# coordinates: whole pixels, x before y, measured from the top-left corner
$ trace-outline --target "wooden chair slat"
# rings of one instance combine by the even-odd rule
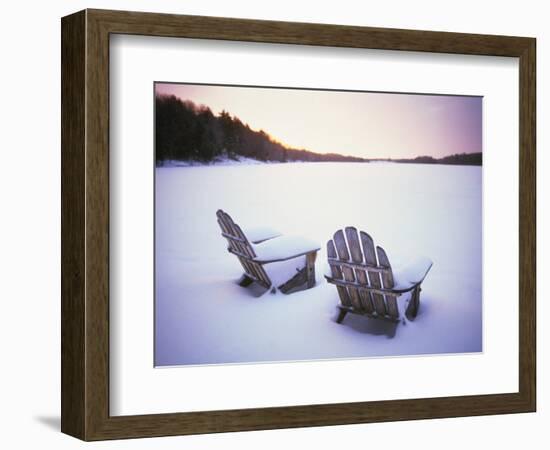
[[[350,258],[345,239],[344,234],[342,230],[338,230],[334,235],[333,239],[339,259],[346,261],[350,260]]]
[[[386,295],[385,297],[386,303],[387,313],[391,318],[398,319],[399,317],[399,311],[397,303],[397,297],[393,295]]]
[[[238,258],[243,266],[244,269],[246,274],[250,275],[251,277],[252,278],[256,280],[261,279],[258,273],[255,269],[254,265],[249,259],[242,257],[238,257]]]
[[[239,243],[243,249],[243,250],[248,256],[252,258],[256,256],[256,255],[252,247],[252,246],[242,231],[240,227],[236,224],[234,224],[234,228],[237,235],[243,242]]]
[[[346,261],[350,260],[350,254],[349,254],[344,234],[342,230],[338,230],[334,235],[333,239],[339,259]],[[347,287],[349,297],[353,306],[358,309],[362,309],[361,299],[359,293],[357,289],[353,287]],[[342,266],[341,269],[343,273],[345,281],[355,282],[355,274],[353,269],[349,267]]]
[[[264,287],[269,288],[273,285],[270,279],[261,264],[254,262],[250,262],[250,265],[253,270],[257,275],[257,278],[263,283],[259,283],[264,285]]]
[[[227,227],[223,220],[219,217],[218,217],[217,221],[222,231],[222,233],[227,234],[225,235],[229,236],[231,235],[230,231]],[[226,239],[228,239],[227,236]]]
[[[247,239],[242,230],[238,225],[233,222],[232,225],[235,234],[239,239],[239,241],[233,241],[239,248],[242,254],[246,255],[247,259],[247,265],[250,271],[255,277],[258,280],[267,288],[271,287],[271,281],[267,274],[263,268],[262,265],[252,260],[256,255],[250,243]]]
[[[260,278],[264,281],[265,285],[267,288],[271,287],[272,283],[264,268],[262,264],[256,263],[256,265],[255,266],[260,275]]]
[[[230,250],[240,254],[245,254],[247,253],[243,253],[241,246],[239,242],[232,239],[233,233],[233,232],[229,227],[226,222],[222,219],[218,219],[218,224],[219,222],[220,227],[224,233],[229,246]]]
[[[245,273],[252,276],[252,278],[255,278],[255,274],[251,271],[248,265],[248,263],[246,259],[241,257],[237,257],[237,258],[242,266]]]
[[[351,253],[351,260],[356,263],[363,263],[363,254],[360,243],[358,235],[356,228],[352,227],[346,227],[345,232],[348,244],[349,250],[350,255]]]
[[[394,285],[393,275],[392,274],[391,269],[391,265],[385,251],[382,247],[378,246],[376,248],[379,264],[379,265],[386,268],[390,270],[386,271],[380,273],[384,289],[391,289]],[[385,298],[386,306],[388,315],[395,317],[399,316],[398,306],[397,305],[396,298],[392,296],[386,295]]]
[[[327,243],[327,254],[329,258],[337,258],[337,255],[333,240],[329,240]],[[331,273],[334,278],[341,279],[343,278],[343,273],[342,275],[341,267],[337,265],[331,265],[330,268],[331,269]]]
[[[248,261],[250,254],[246,243],[239,242],[244,239],[239,236],[235,225],[230,217],[222,211],[218,211],[217,214],[220,227],[224,233],[230,249],[243,256],[244,257],[238,256],[237,257],[245,272],[250,278],[262,281],[265,285],[265,280],[261,273],[257,271],[253,264]],[[244,241],[246,242],[246,237]],[[239,240],[232,239],[234,238]]]
[[[367,265],[378,266],[377,261],[374,243],[373,239],[368,233],[361,231],[360,236],[363,247],[364,254]],[[387,313],[383,296],[377,293],[370,293],[373,306],[377,314],[383,316]],[[382,286],[381,279],[379,273],[374,271],[368,271],[369,281],[370,285],[376,288],[381,288]]]
[[[345,231],[352,262],[361,264],[365,262],[357,230],[355,227],[346,227]],[[367,289],[362,289],[358,291],[360,299],[360,303],[363,309],[368,313],[372,313],[374,310],[374,306],[372,302],[371,294]],[[356,279],[360,284],[367,285],[369,284],[366,271],[358,268],[353,269],[354,270]]]
[[[377,262],[374,244],[372,237],[367,233],[361,230],[360,235],[361,241],[363,246],[363,250],[366,264],[374,266],[377,266]]]
[[[229,216],[224,212],[220,210],[219,218],[222,222],[227,230],[228,230],[228,234],[233,235],[231,236],[236,236],[233,227],[233,222]]]
[[[336,286],[342,305],[351,306],[351,301],[346,287],[340,286]],[[337,258],[337,255],[333,240],[329,240],[327,243],[327,254],[329,258]],[[332,277],[338,279],[343,279],[343,274],[340,266],[334,265],[330,266]]]
[[[220,219],[225,229],[228,236],[227,238],[231,248],[232,248],[242,254],[248,255],[248,252],[246,250],[246,245],[243,245],[240,241],[242,240],[235,229],[235,225],[230,216],[224,212],[220,210]]]
[[[393,275],[391,271],[391,266],[390,261],[386,252],[382,247],[378,246],[376,248],[376,253],[378,256],[378,261],[379,265],[390,270],[388,270],[380,273],[380,277],[382,278],[382,282],[384,289],[390,289],[394,286],[393,279]],[[390,295],[385,295],[384,298],[386,302],[386,308],[390,317],[399,317],[399,310],[397,306],[397,301],[395,297]]]
[[[247,275],[251,278],[267,288],[271,286],[271,282],[263,269],[256,263],[251,260],[255,255],[251,245],[238,225],[234,223],[231,217],[222,210],[218,210],[216,213],[220,227],[225,236],[224,236],[228,242],[229,248],[237,253],[237,257]]]
[[[376,248],[378,257],[379,265],[386,268],[391,270],[389,270],[381,273],[383,283],[385,289],[389,289],[394,287],[394,282],[393,275],[391,269],[391,265],[385,251],[382,247],[378,246]]]
[[[229,231],[228,234],[234,238],[229,237],[229,239],[232,243],[235,249],[237,249],[239,253],[249,256],[254,255],[254,252],[250,253],[252,249],[246,238],[238,226],[234,222],[231,218],[227,213],[222,212],[223,221]]]

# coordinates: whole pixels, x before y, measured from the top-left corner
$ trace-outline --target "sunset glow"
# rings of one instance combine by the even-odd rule
[[[181,99],[208,106],[217,115],[224,109],[255,130],[263,130],[277,140],[290,147],[301,148],[320,153],[336,153],[367,158],[412,158],[423,155],[439,158],[452,154],[482,152],[482,97],[431,95],[284,89],[156,83],[155,94],[175,95]]]

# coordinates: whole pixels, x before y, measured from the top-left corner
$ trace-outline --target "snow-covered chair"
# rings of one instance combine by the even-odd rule
[[[381,318],[397,322],[401,320],[397,298],[406,292],[412,292],[405,314],[409,319],[416,317],[418,310],[421,285],[433,263],[430,259],[422,257],[401,270],[392,270],[389,260],[383,248],[378,246],[375,248],[373,240],[370,235],[353,227],[346,227],[345,230],[338,230],[327,244],[327,252],[329,268],[325,277],[328,282],[336,286],[341,302],[338,306],[340,311],[337,321],[340,324],[348,312],[376,318]]]
[[[285,294],[304,285],[307,290],[315,285],[315,263],[317,252],[321,247],[308,239],[296,236],[283,236],[276,230],[263,227],[259,228],[241,229],[225,211],[219,210],[216,213],[222,236],[228,241],[228,251],[237,257],[245,271],[238,285],[245,287],[255,282],[274,293],[278,289]],[[263,265],[290,260],[305,255],[305,266],[284,283],[278,286],[274,286]]]

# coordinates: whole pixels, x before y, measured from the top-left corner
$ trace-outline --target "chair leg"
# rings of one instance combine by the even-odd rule
[[[407,308],[406,315],[409,317],[414,319],[417,316],[419,308],[419,300],[421,288],[419,284],[412,292],[408,307]]]
[[[245,274],[244,273],[238,283],[238,285],[242,287],[246,287],[253,283],[254,280],[247,275]]]
[[[317,254],[316,250],[315,252],[311,252],[306,255],[306,267],[307,287],[308,289],[313,287],[315,284],[315,262]]]
[[[306,267],[298,271],[292,278],[284,283],[277,288],[286,295],[292,290],[297,288],[301,286],[307,282],[307,273]]]
[[[336,322],[340,324],[346,316],[347,312],[346,310],[340,309],[338,317],[336,321]]]

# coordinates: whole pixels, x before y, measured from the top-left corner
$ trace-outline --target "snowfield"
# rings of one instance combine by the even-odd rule
[[[207,163],[198,161],[188,161],[168,160],[163,162],[162,165],[163,168],[185,167],[192,167],[217,166],[222,165],[226,166],[241,165],[261,165],[265,164],[264,162],[251,158],[240,156],[235,156],[234,158],[224,157],[219,157],[215,160],[211,162]],[[274,161],[269,161],[270,164],[279,163]]]
[[[238,363],[472,352],[482,352],[482,167],[378,163],[343,163],[242,164],[160,167],[156,169],[155,242],[156,247],[155,366]],[[419,314],[415,320],[396,324],[348,314],[341,325],[335,322],[339,300],[335,286],[327,284],[323,276],[326,264],[326,243],[336,230],[351,225],[369,233],[377,244],[385,249],[393,266],[398,267],[419,256],[428,256],[434,263],[422,286]],[[266,293],[256,284],[244,289],[236,284],[243,271],[236,257],[227,252],[227,242],[221,237],[215,214],[221,207],[242,227],[268,226],[287,234],[304,236],[320,245],[316,266],[316,287],[288,295]],[[275,283],[304,263],[302,259],[265,267]],[[409,294],[398,299],[401,312]]]

